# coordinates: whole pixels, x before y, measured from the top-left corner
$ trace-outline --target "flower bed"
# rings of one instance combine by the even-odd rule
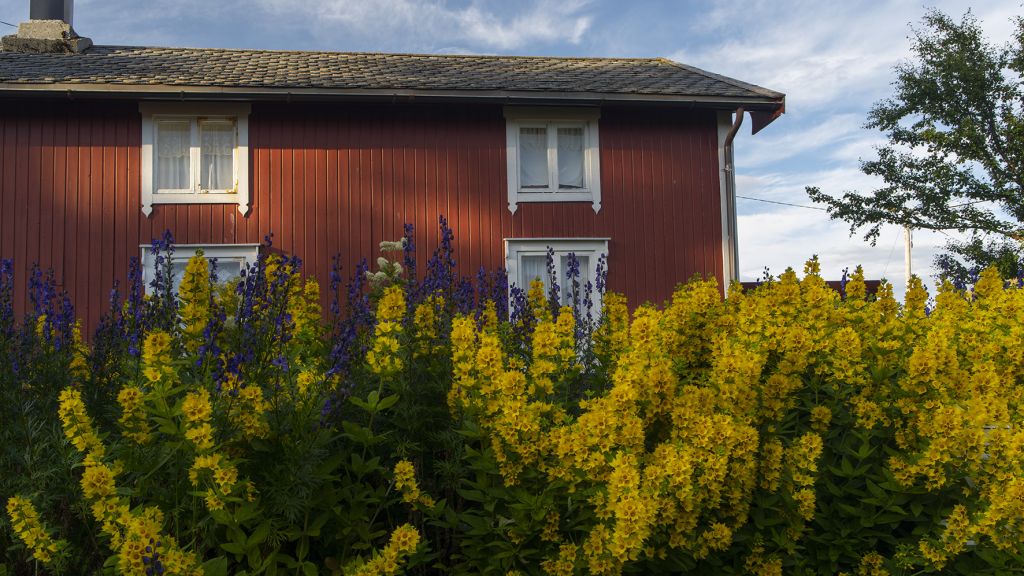
[[[568,278],[572,305],[559,307],[540,283],[506,301],[503,275],[480,273],[475,282],[457,279],[451,235],[442,222],[443,244],[417,280],[412,228],[370,275],[362,263],[345,286],[338,268],[332,275],[329,322],[322,322],[319,288],[293,259],[265,255],[234,284],[211,283],[211,267],[201,254],[191,260],[177,295],[172,291],[167,239],[156,244],[159,276],[144,297],[137,269],[88,346],[76,333],[73,309],[42,273],[29,279],[35,308],[17,322],[10,308],[11,266],[0,267],[0,494],[7,503],[0,529],[6,573],[237,574],[813,574],[1008,573],[1024,569],[1024,502],[1022,404],[1024,293],[987,271],[969,296],[944,286],[930,311],[923,287],[914,285],[901,306],[886,284],[869,300],[859,269],[845,288],[845,299],[824,284],[812,259],[800,279],[792,270],[748,293],[735,290],[724,300],[714,280],[691,279],[664,306],[629,309],[621,296],[603,294],[603,312],[587,311],[596,287]]]

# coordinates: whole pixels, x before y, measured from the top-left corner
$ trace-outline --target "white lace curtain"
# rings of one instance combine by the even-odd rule
[[[176,190],[189,189],[190,126],[188,122],[174,121],[157,122],[157,190]]]
[[[584,164],[583,127],[560,127],[557,132],[558,184],[560,189],[578,189],[584,187]]]
[[[233,123],[220,121],[213,121],[200,123],[200,148],[201,152],[200,173],[200,185],[203,190],[228,190],[234,188],[233,175],[233,151],[235,144],[235,136]]]
[[[546,256],[542,255],[525,255],[521,257],[520,272],[520,279],[521,287],[524,291],[528,291],[533,280],[539,278],[547,286],[547,275]]]
[[[547,149],[547,129],[542,127],[521,127],[519,136],[520,188],[548,188],[549,183]]]

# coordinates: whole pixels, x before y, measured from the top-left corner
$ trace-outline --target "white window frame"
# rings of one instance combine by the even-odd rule
[[[503,109],[506,120],[506,145],[508,192],[508,206],[511,213],[515,213],[520,202],[591,202],[595,213],[601,211],[600,152],[598,130],[599,110],[595,108],[545,108],[508,106]],[[522,188],[520,183],[519,140],[520,129],[526,127],[543,127],[547,129],[549,183],[547,188]],[[557,129],[561,127],[582,127],[584,132],[584,188],[564,191],[558,189]]]
[[[200,248],[208,260],[216,259],[220,261],[239,261],[243,270],[246,265],[256,265],[260,244],[256,243],[247,244],[174,244],[174,253],[171,258],[172,263],[183,263],[191,259]],[[140,248],[140,261],[142,265],[142,279],[147,295],[151,289],[150,283],[155,277],[155,255],[151,252],[152,244],[142,244]],[[220,278],[222,282],[228,279]]]
[[[143,102],[138,105],[142,118],[141,159],[141,208],[144,215],[151,216],[154,204],[237,204],[239,212],[244,216],[248,214],[250,205],[249,176],[248,124],[251,105],[243,103],[189,103]],[[233,122],[236,130],[236,143],[233,156],[234,188],[229,190],[201,190],[200,165],[201,160],[199,124],[207,120],[223,120]],[[178,190],[157,190],[154,162],[157,153],[156,130],[157,123],[166,120],[189,121],[191,138],[190,153],[190,188]]]
[[[597,267],[600,256],[604,254],[607,268],[609,238],[505,238],[506,270],[509,288],[509,297],[511,303],[511,289],[513,284],[525,291],[529,291],[529,285],[520,286],[520,277],[521,261],[524,256],[547,255],[549,247],[554,250],[554,265],[560,287],[565,281],[565,273],[561,268],[561,256],[573,253],[578,256],[589,256],[589,276],[595,283],[593,294],[594,313],[599,315],[602,305],[601,296],[596,289]],[[581,285],[581,298],[584,287]]]

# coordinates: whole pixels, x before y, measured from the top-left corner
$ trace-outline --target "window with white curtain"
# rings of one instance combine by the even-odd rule
[[[260,244],[176,244],[174,253],[171,257],[172,283],[174,292],[177,293],[185,271],[188,261],[196,254],[197,250],[202,250],[205,258],[209,261],[216,261],[218,282],[223,283],[239,277],[246,265],[255,265],[258,255]],[[156,274],[155,263],[155,256],[152,252],[150,245],[140,245],[144,287],[148,293],[151,289],[150,285]]]
[[[600,210],[600,180],[598,128],[598,113],[596,109],[506,107],[507,135],[508,186],[509,209],[514,213],[521,202],[590,202],[596,212]]]
[[[155,204],[237,203],[241,214],[247,214],[249,206],[248,175],[248,118],[250,107],[246,104],[202,103],[142,103],[139,108],[142,115],[142,210],[148,217]]]
[[[608,238],[571,239],[567,238],[544,238],[528,239],[517,238],[505,240],[506,250],[506,268],[510,287],[514,285],[526,290],[535,279],[539,279],[545,286],[545,293],[549,288],[549,274],[547,262],[549,247],[553,250],[552,266],[559,288],[561,305],[572,304],[572,287],[568,277],[570,254],[574,254],[579,264],[580,298],[588,280],[595,288],[592,294],[594,301],[594,310],[600,310],[600,295],[596,293],[596,282],[598,262],[603,254],[607,259],[608,251]]]

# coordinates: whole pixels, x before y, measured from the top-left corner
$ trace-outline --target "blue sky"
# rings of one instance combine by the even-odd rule
[[[1019,2],[1000,0],[922,2],[893,0],[858,1],[748,0],[743,2],[644,0],[526,0],[522,1],[336,0],[179,0],[172,2],[121,0],[78,0],[75,7],[75,30],[99,44],[316,50],[588,56],[667,57],[787,93],[787,114],[755,137],[745,129],[737,141],[738,195],[808,205],[804,187],[811,184],[836,193],[849,189],[870,190],[877,183],[860,173],[858,160],[871,158],[883,137],[861,127],[873,102],[889,96],[893,65],[909,57],[910,25],[919,23],[927,7],[935,7],[958,17],[970,8],[996,43],[1010,40],[1011,18],[1024,12]],[[843,267],[863,264],[870,278],[886,277],[900,288],[904,283],[902,238],[898,229],[885,229],[874,248],[849,232],[848,226],[820,211],[740,199],[738,203],[741,276],[754,280],[767,265],[776,274],[816,253],[820,256],[826,276],[838,278]],[[942,235],[920,233],[914,238],[913,269],[932,285],[931,257],[944,242]],[[0,0],[0,20],[16,24],[27,19],[29,0]],[[0,24],[0,33],[14,30]]]

